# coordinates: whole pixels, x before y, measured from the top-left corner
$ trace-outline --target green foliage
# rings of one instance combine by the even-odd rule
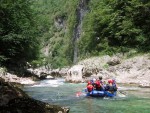
[[[93,55],[107,54],[111,55],[118,52],[123,52],[123,53],[127,52],[131,49],[135,49],[140,52],[143,51],[149,51],[150,49],[150,37],[149,39],[150,29],[149,25],[150,19],[150,3],[149,1],[131,0],[92,0],[90,3],[90,11],[84,20],[83,28],[84,34],[83,32],[82,37],[79,43],[80,47],[80,53],[81,57],[88,53],[88,54]]]
[[[79,0],[14,0],[1,0],[0,5],[0,63],[6,64],[9,62],[13,62],[18,63],[22,62],[31,61],[34,66],[50,64],[53,68],[62,67],[71,64],[73,60],[73,51],[74,45],[73,40],[74,30],[77,23],[77,9],[79,4]],[[84,58],[92,56],[107,54],[112,55],[119,52],[125,53],[132,50],[139,52],[148,52],[150,49],[150,25],[150,2],[147,0],[90,0],[89,11],[84,18],[82,25],[83,25],[81,36],[79,40],[77,41],[79,49],[79,54],[80,58]],[[39,57],[41,56],[39,51],[41,48],[45,49],[49,51],[45,56]]]
[[[84,18],[82,32],[81,37],[78,43],[79,50],[80,54],[80,58],[84,58],[92,56],[99,55],[107,54],[112,55],[118,52],[126,53],[130,50],[143,51],[148,51],[150,47],[149,44],[149,22],[150,21],[149,17],[149,1],[143,0],[142,1],[138,0],[91,0],[89,6],[89,12]],[[46,62],[54,68],[60,67],[71,64],[73,60],[73,33],[77,20],[76,12],[79,1],[77,0],[38,0],[34,3],[33,8],[37,13],[38,19],[38,23],[39,35],[42,40],[42,48],[49,47],[49,53],[46,57]],[[57,26],[59,18],[64,22],[63,27]]]
[[[65,65],[69,65],[72,61],[72,45],[72,38],[74,26],[76,22],[76,9],[78,2],[78,0],[73,0],[75,1],[69,0],[36,0],[38,1],[34,2],[33,9],[37,12],[38,20],[38,28],[40,32],[39,33],[42,40],[42,48],[50,47],[49,48],[49,54],[46,56],[45,57],[47,64],[52,64],[50,65],[54,68],[62,67]],[[58,25],[61,24],[63,25]]]
[[[104,69],[108,69],[109,67],[109,65],[108,64],[104,64],[103,67]]]
[[[32,60],[31,64],[33,68],[39,67],[45,65],[43,60],[41,59],[37,59],[39,60]]]
[[[126,57],[128,58],[135,57],[133,56],[138,55],[137,51],[133,50],[131,50],[127,53]]]
[[[36,22],[34,16],[34,12],[31,8],[32,2],[31,0],[14,0],[16,1],[10,0],[2,0],[0,3],[0,16],[1,14],[0,23],[0,62],[5,64],[9,62],[10,63],[18,63],[23,62],[30,61],[36,58],[38,58],[39,52],[39,45],[38,41],[37,36]]]

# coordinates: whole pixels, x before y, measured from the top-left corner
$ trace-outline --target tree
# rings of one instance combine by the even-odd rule
[[[80,51],[81,55],[88,53],[91,55],[108,54],[113,54],[119,52],[127,52],[132,49],[135,49],[140,52],[143,51],[149,51],[150,49],[149,42],[150,44],[150,37],[149,39],[150,31],[150,26],[149,28],[150,20],[150,2],[147,0],[107,0],[103,1],[99,0],[92,0],[90,4],[90,11],[88,15],[86,17],[84,21],[82,38],[81,39],[79,43],[80,45]]]
[[[14,62],[15,63],[30,61],[34,59],[38,58],[39,52],[39,43],[37,37],[37,32],[36,25],[35,16],[34,12],[31,7],[32,5],[32,1],[30,0],[2,0],[0,4],[0,14],[1,18],[0,19],[0,59],[1,63],[5,64],[9,62],[10,63]]]

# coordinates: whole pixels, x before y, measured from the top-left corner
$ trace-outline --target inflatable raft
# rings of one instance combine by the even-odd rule
[[[112,97],[116,96],[116,92],[112,93],[111,93],[107,91],[100,91],[94,90],[90,92],[87,92],[86,96],[97,97]]]

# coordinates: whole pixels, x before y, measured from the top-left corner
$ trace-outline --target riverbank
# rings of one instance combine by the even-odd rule
[[[60,112],[63,113],[67,113],[69,112],[69,108],[68,108],[46,103],[41,101],[39,101],[29,97],[29,96],[18,87],[22,86],[21,87],[26,84],[33,84],[36,82],[34,81],[33,81],[32,77],[18,77],[17,75],[13,74],[10,73],[5,70],[5,68],[0,68],[0,103],[1,112],[4,113],[8,112],[19,113],[56,113]]]
[[[51,70],[50,72],[45,69],[35,69],[33,74],[40,78],[36,72],[42,73],[42,76],[44,72],[44,78],[46,78],[48,76],[52,77],[50,78],[61,77],[66,78],[66,81],[71,82],[86,82],[88,79],[97,78],[100,76],[104,77],[103,78],[103,80],[107,80],[111,78],[112,78],[116,79],[117,83],[129,84],[134,84],[141,87],[150,87],[150,56],[149,54],[145,54],[143,55],[139,55],[129,58],[128,58],[124,56],[117,55],[113,56],[106,56],[94,57],[82,60],[75,65],[69,68],[57,69]],[[35,82],[32,77],[18,77],[15,75],[4,71],[2,75],[1,73],[0,76],[8,82],[13,82],[23,84],[34,84]]]
[[[7,72],[8,71],[4,68],[0,67],[0,78],[4,79],[6,83],[7,82],[13,83],[26,84],[33,84],[36,82],[31,78],[33,77],[18,77],[17,75]]]
[[[111,78],[116,79],[117,83],[130,84],[135,84],[141,87],[150,87],[150,56],[149,54],[146,54],[142,55],[138,55],[130,58],[124,57],[126,56],[116,55],[111,57],[109,56],[94,57],[86,59],[83,60],[78,63],[74,69],[73,67],[69,70],[71,70],[68,75],[69,81],[75,81],[73,75],[75,73],[76,78],[80,78],[78,82],[83,82],[89,80],[87,79],[97,78],[100,76],[104,77],[103,78],[103,80],[107,80]],[[81,73],[82,70],[82,73],[83,74],[78,74],[76,73]],[[82,69],[80,67],[82,66]],[[78,66],[79,68],[77,68]]]

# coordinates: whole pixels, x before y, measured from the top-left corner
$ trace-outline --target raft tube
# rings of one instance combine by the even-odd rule
[[[97,97],[112,97],[116,96],[116,92],[112,93],[111,93],[107,91],[100,91],[94,90],[92,91],[87,93],[86,96]]]

